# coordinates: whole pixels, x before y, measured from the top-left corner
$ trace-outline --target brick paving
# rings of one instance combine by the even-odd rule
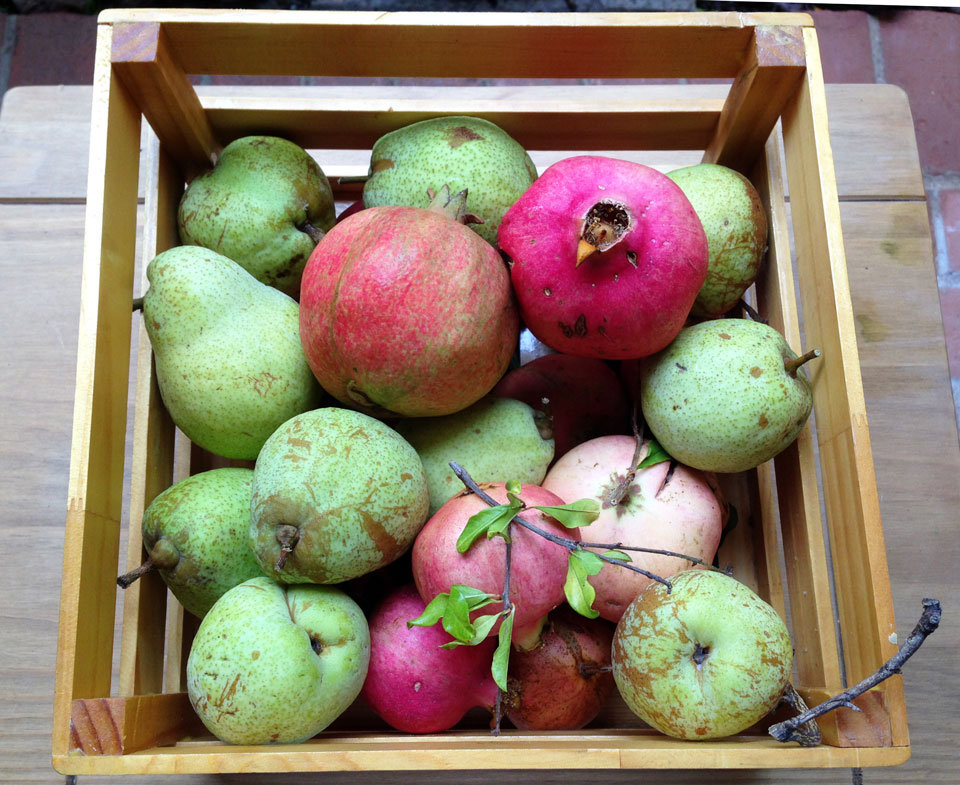
[[[826,81],[841,83],[885,82],[901,86],[909,96],[930,210],[942,311],[955,400],[960,414],[960,143],[960,13],[940,10],[912,9],[894,11],[868,6],[868,10],[843,8],[811,10],[816,23]],[[11,86],[46,84],[90,84],[92,76],[96,23],[94,16],[57,12],[13,15],[0,14],[0,95]],[[692,11],[693,0],[650,0],[637,7]],[[238,83],[236,77],[198,77],[196,82],[219,84]],[[283,83],[327,83],[340,80],[291,78]],[[535,0],[531,9],[555,10],[548,0]],[[472,10],[487,10],[479,0],[471,5]],[[500,10],[506,10],[512,0],[501,0]],[[342,7],[366,7],[362,0]],[[605,7],[615,0],[602,0]]]

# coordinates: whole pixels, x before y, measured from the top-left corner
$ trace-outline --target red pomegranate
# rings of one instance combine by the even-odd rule
[[[307,360],[321,385],[338,400],[374,416],[439,416],[461,410],[487,393],[506,370],[518,338],[518,319],[511,293],[509,275],[497,251],[462,223],[466,191],[447,201],[443,190],[428,209],[397,206],[374,207],[356,213],[333,227],[312,253],[303,274],[300,307],[300,334]]]
[[[578,156],[559,161],[548,168],[507,212],[498,231],[498,244],[512,259],[511,274],[523,320],[536,337],[559,352],[605,359],[627,359],[647,356],[665,347],[679,332],[706,277],[709,251],[705,234],[696,212],[680,188],[666,176],[641,164],[599,156]]]

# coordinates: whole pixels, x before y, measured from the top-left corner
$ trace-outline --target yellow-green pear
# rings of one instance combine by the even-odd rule
[[[267,437],[288,418],[319,405],[323,394],[306,361],[299,336],[299,307],[292,298],[258,281],[232,260],[199,246],[180,246],[161,253],[148,264],[147,275],[150,285],[143,299],[143,319],[156,358],[156,373],[162,400],[175,423],[195,444],[226,458],[255,460]]]
[[[289,140],[268,136],[249,136],[235,140],[223,149],[214,168],[192,179],[182,198],[178,214],[179,235],[183,244],[204,246],[235,261],[259,280],[297,299],[303,267],[322,235],[335,223],[335,206],[330,184],[316,161],[302,148]]]
[[[525,484],[540,485],[554,454],[554,441],[550,424],[545,416],[519,400],[488,397],[459,412],[441,417],[408,419],[397,423],[397,430],[416,450],[424,465],[430,493],[430,515],[434,514],[447,500],[463,490],[463,485],[449,466],[450,461],[457,461],[478,482],[504,482],[515,480]]]

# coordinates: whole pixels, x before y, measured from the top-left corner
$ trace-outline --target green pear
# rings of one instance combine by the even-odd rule
[[[681,463],[705,471],[732,472],[748,470],[772,458],[792,442],[803,428],[812,408],[811,384],[797,366],[820,353],[816,350],[798,359],[781,334],[768,325],[744,319],[711,320],[683,329],[666,349],[641,361],[641,404],[646,423],[664,449]]]
[[[145,511],[142,520],[143,545],[149,557],[141,566],[117,580],[123,589],[146,572],[155,569],[182,606],[200,619],[228,589],[263,573],[250,548],[249,528],[253,470],[245,468],[221,468],[193,475],[160,493]]]
[[[268,439],[257,460],[254,473],[250,536],[254,552],[264,572],[286,583],[337,583],[363,575],[396,560],[409,548],[426,519],[429,500],[427,482],[419,456],[401,436],[382,422],[359,412],[337,408],[325,408],[304,413],[288,420]]]
[[[369,177],[363,188],[364,206],[401,205],[426,208],[429,204],[428,189],[438,192],[445,185],[449,185],[451,194],[467,189],[466,210],[484,221],[468,225],[490,244],[496,246],[497,229],[505,213],[537,177],[536,167],[522,146],[496,125],[480,118],[464,116],[449,116],[429,119],[400,128],[381,137],[373,146]]]
[[[157,379],[163,401],[176,425],[194,442],[213,453],[232,459],[255,459],[268,436],[288,418],[319,405],[323,393],[305,360],[299,336],[299,305],[288,296],[261,283],[228,258],[196,246],[180,246],[160,254],[151,261],[146,272],[150,285],[143,299],[143,318],[155,354]]]
[[[335,223],[335,206],[330,184],[319,166],[307,152],[291,141],[269,136],[249,136],[234,141],[224,148],[214,168],[194,178],[181,199],[178,216],[179,233],[183,244],[204,246],[234,260],[261,282],[275,287],[294,298],[298,297],[302,272],[308,258],[321,237]]]
[[[684,192],[700,219],[708,240],[709,255],[707,276],[691,312],[694,316],[710,318],[717,317],[730,311],[757,277],[767,246],[767,217],[758,193],[752,183],[740,173],[723,166],[712,164],[701,164],[672,171],[668,175]]]
[[[370,653],[369,628],[360,608],[338,588],[321,586],[286,587],[262,576],[243,583],[224,594],[205,617],[194,638],[187,663],[187,685],[190,702],[207,728],[222,741],[243,745],[297,743],[316,735],[334,720],[357,698],[366,677]]]
[[[449,461],[457,461],[478,482],[504,482],[514,480],[539,486],[554,455],[554,443],[550,426],[545,417],[524,403],[513,399],[488,397],[457,413],[440,417],[411,419],[398,422],[396,429],[416,450],[423,463],[429,487],[431,516],[450,498],[463,490],[463,485],[449,466]]]

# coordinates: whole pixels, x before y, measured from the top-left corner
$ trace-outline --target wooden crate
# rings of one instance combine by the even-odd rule
[[[844,257],[817,39],[810,17],[800,14],[397,14],[304,12],[108,11],[100,16],[96,60],[74,433],[64,560],[53,736],[53,766],[64,774],[503,768],[792,768],[896,765],[909,758],[909,743],[901,678],[895,677],[861,698],[862,715],[843,708],[820,721],[825,743],[817,748],[781,745],[759,731],[709,743],[675,741],[647,729],[615,700],[589,729],[573,733],[506,732],[495,738],[478,721],[448,733],[418,737],[387,731],[359,707],[304,745],[234,748],[205,735],[183,691],[182,668],[194,627],[155,575],[147,575],[124,595],[121,656],[113,662],[117,573],[142,560],[138,521],[146,504],[174,480],[211,466],[210,458],[179,437],[159,398],[146,333],[139,331],[128,552],[120,563],[129,356],[140,177],[146,190],[143,262],[176,243],[176,206],[186,178],[209,163],[224,143],[250,132],[273,132],[311,148],[329,175],[361,173],[368,149],[382,133],[431,115],[483,115],[506,129],[542,163],[571,151],[603,151],[666,167],[684,158],[724,163],[748,173],[762,194],[770,219],[769,263],[755,290],[758,307],[795,347],[821,347],[824,356],[813,366],[816,437],[809,426],[789,449],[761,468],[726,480],[743,521],[724,545],[721,559],[789,619],[796,650],[796,685],[812,705],[863,677],[895,652],[892,604]],[[187,74],[523,79],[535,84],[462,88],[252,89],[198,98]],[[543,87],[534,80],[682,78],[727,83]],[[152,127],[146,165],[140,170],[141,119]],[[827,563],[826,529],[835,564]]]

